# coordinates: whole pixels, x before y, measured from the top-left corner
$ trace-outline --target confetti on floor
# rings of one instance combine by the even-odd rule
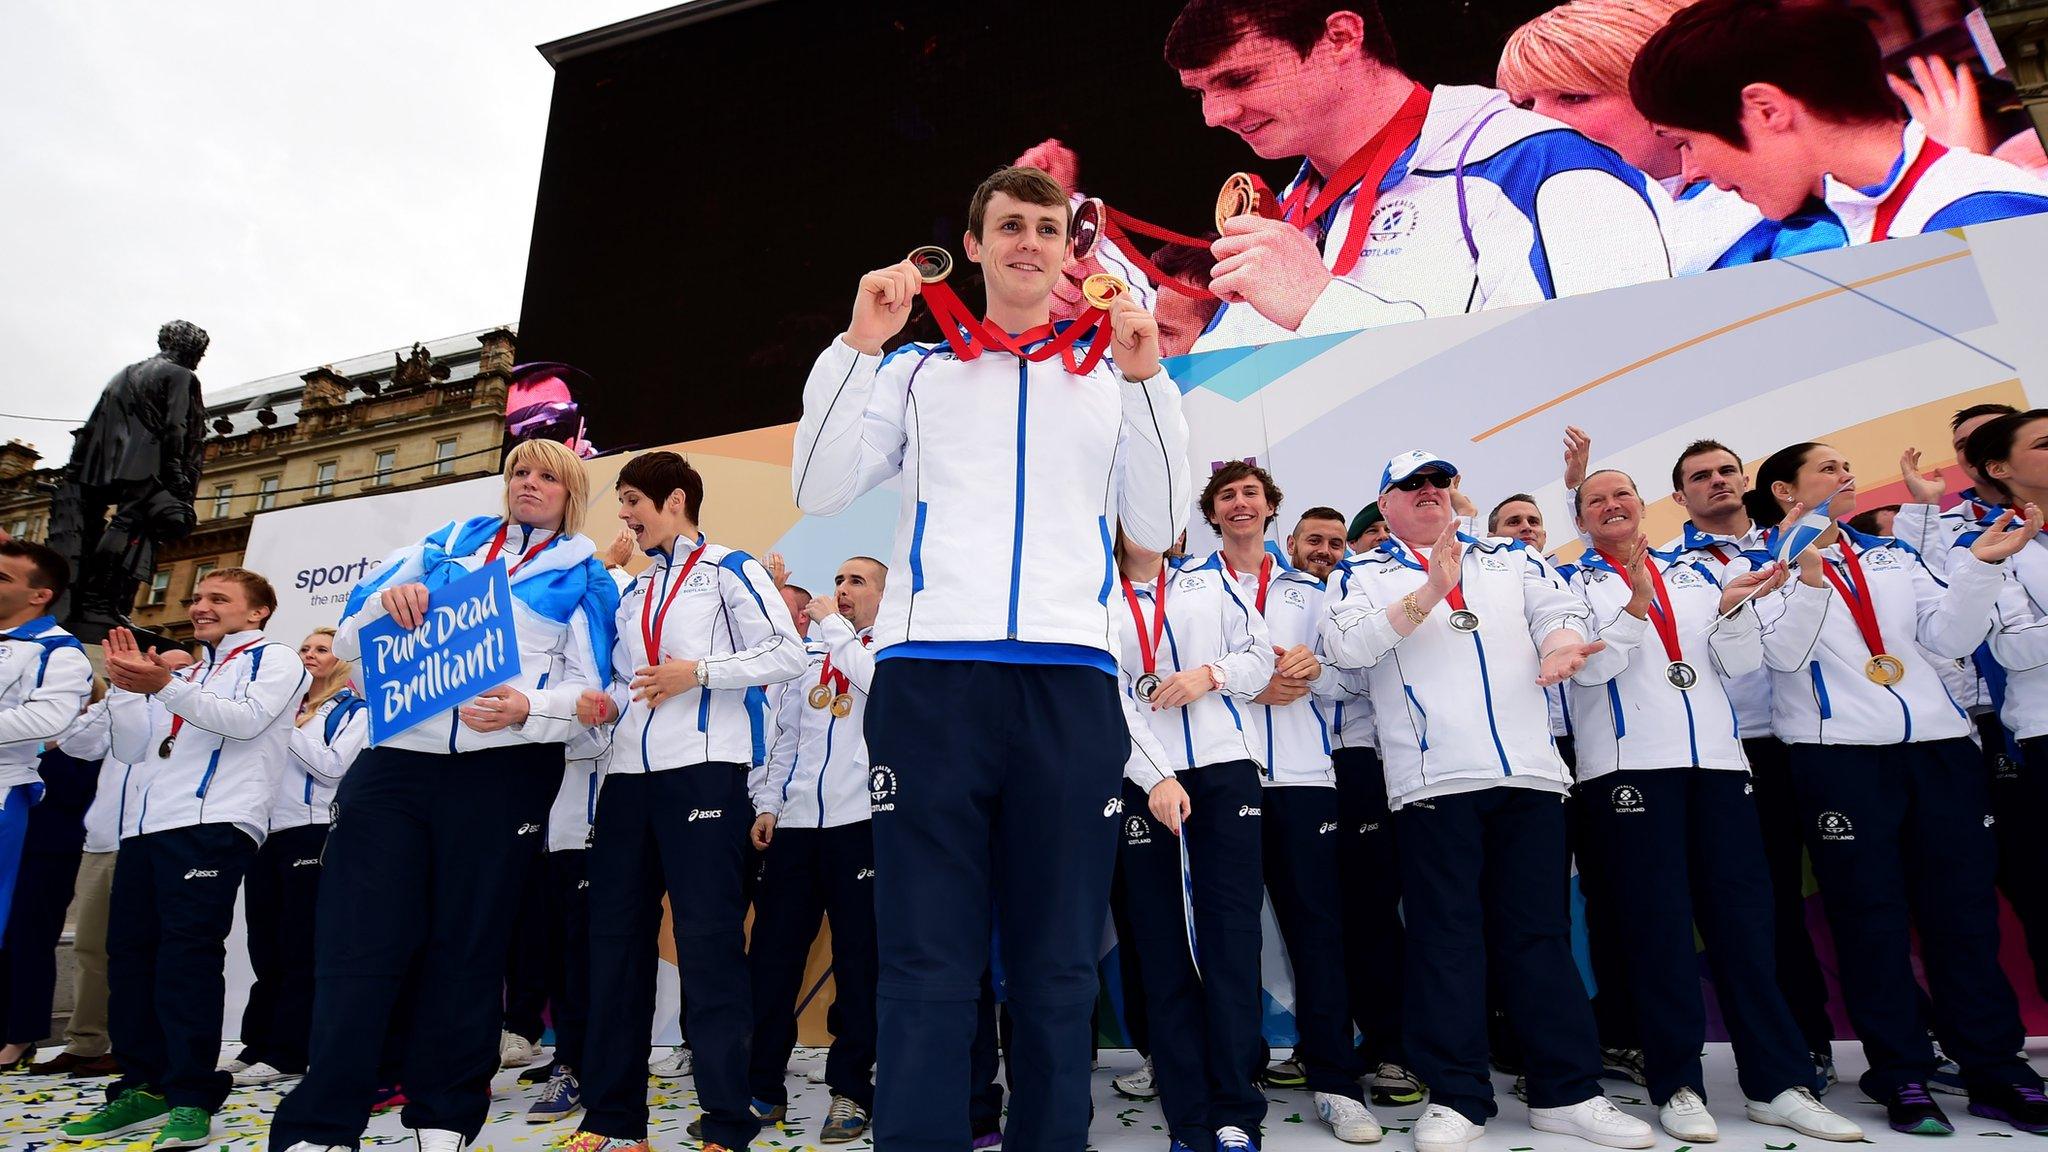
[[[0,1152],[148,1152],[148,1134],[108,1141],[64,1143],[54,1139],[58,1125],[100,1104],[106,1080],[74,1081],[12,1073],[0,1076]],[[1106,1049],[1094,1077],[1095,1124],[1089,1135],[1094,1152],[1162,1152],[1166,1140],[1157,1102],[1135,1102],[1115,1094],[1110,1080],[1140,1065],[1134,1052]],[[823,1049],[799,1049],[790,1065],[788,1120],[764,1130],[751,1147],[789,1152],[870,1152],[872,1140],[825,1146],[816,1142],[817,1128],[830,1103],[829,1090],[808,1080],[826,1059]],[[555,1148],[576,1129],[573,1118],[537,1125],[525,1122],[525,1109],[540,1095],[542,1084],[519,1085],[517,1069],[497,1076],[487,1126],[474,1146],[476,1152],[539,1152]],[[1723,1152],[1781,1152],[1794,1146],[1786,1131],[1746,1122],[1728,1045],[1709,1044],[1706,1057],[1707,1096],[1722,1133],[1715,1147]],[[291,1082],[259,1088],[237,1089],[216,1119],[212,1148],[227,1152],[268,1152],[268,1121]],[[1861,1124],[1878,1152],[1926,1152],[1926,1140],[1895,1134],[1885,1127],[1884,1112],[1857,1089],[1855,1081],[1864,1066],[1859,1046],[1843,1042],[1835,1047],[1842,1082],[1827,1094],[1824,1102]],[[1265,1148],[1270,1152],[1316,1149],[1331,1152],[1342,1147],[1317,1119],[1307,1091],[1270,1091]],[[1509,1094],[1509,1077],[1495,1077],[1500,1111],[1472,1152],[1588,1152],[1591,1146],[1571,1138],[1535,1132],[1527,1126],[1527,1109]],[[699,1114],[693,1080],[650,1080],[650,1139],[657,1152],[696,1152],[684,1129]],[[1961,1097],[1937,1096],[1962,1137],[2007,1138],[2013,1130],[1970,1116]],[[412,1142],[395,1112],[373,1118],[362,1143],[364,1150],[411,1148]],[[1413,1152],[1405,1131],[1421,1113],[1422,1105],[1375,1109],[1388,1131],[1387,1152]],[[1648,1099],[1640,1086],[1609,1080],[1604,1086],[1617,1101]],[[2030,1041],[2029,1053],[2048,1067],[2048,1041]],[[1691,1152],[1689,1146],[1661,1137],[1658,1152]],[[1624,1103],[1625,1109],[1654,1123],[1654,1108]]]

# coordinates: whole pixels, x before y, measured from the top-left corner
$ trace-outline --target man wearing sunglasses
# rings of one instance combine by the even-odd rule
[[[1383,471],[1379,504],[1393,537],[1379,549],[1347,560],[1335,574],[1334,605],[1322,631],[1325,654],[1341,669],[1364,669],[1375,715],[1400,865],[1407,933],[1406,1046],[1413,1070],[1431,1089],[1430,1106],[1412,1128],[1418,1152],[1463,1152],[1496,1110],[1488,1071],[1487,1002],[1489,961],[1498,966],[1506,1006],[1525,1048],[1531,1126],[1613,1147],[1648,1148],[1656,1141],[1650,1125],[1617,1109],[1599,1093],[1601,1054],[1590,1007],[1570,951],[1564,809],[1570,777],[1550,737],[1543,687],[1626,659],[1597,641],[1586,608],[1541,557],[1506,539],[1474,539],[1458,531],[1450,497],[1456,466],[1424,451],[1395,456]]]

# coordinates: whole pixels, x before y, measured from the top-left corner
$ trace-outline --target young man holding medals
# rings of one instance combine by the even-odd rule
[[[1607,469],[1588,476],[1576,491],[1574,513],[1593,546],[1567,580],[1592,611],[1602,641],[1626,660],[1625,667],[1579,673],[1570,683],[1576,727],[1578,793],[1592,847],[1608,865],[1607,891],[1628,913],[1627,929],[1616,934],[1643,1046],[1647,1085],[1666,1133],[1683,1142],[1714,1141],[1719,1132],[1706,1106],[1701,1051],[1706,1032],[1693,927],[1704,937],[1717,996],[1733,1040],[1748,1118],[1833,1142],[1861,1140],[1861,1129],[1817,1103],[1807,1045],[1777,984],[1770,881],[1743,749],[1722,682],[1763,666],[1758,619],[1750,600],[1782,586],[1786,571],[1775,564],[1721,581],[1706,564],[1657,556],[1640,535],[1643,505],[1630,477]]]
[[[1189,0],[1167,35],[1164,55],[1184,86],[1199,97],[1206,123],[1237,133],[1261,159],[1303,156],[1301,170],[1278,195],[1256,188],[1245,212],[1220,220],[1209,287],[1225,304],[1196,350],[1361,329],[1401,321],[1502,307],[1668,277],[1670,266],[1647,178],[1608,149],[1553,120],[1516,107],[1500,91],[1476,86],[1425,88],[1402,72],[1376,0]]]
[[[1802,442],[1764,460],[1747,502],[1756,521],[1775,527],[1772,551],[1791,550],[1777,535],[1795,532],[1812,542],[1798,554],[1798,580],[1758,603],[1766,665],[1773,671],[1773,728],[1790,749],[1792,782],[1836,946],[1845,1005],[1870,1063],[1860,1087],[1887,1108],[1894,1131],[1944,1135],[1954,1129],[1926,1089],[1936,1061],[1912,966],[1911,937],[1917,927],[1933,1012],[1941,1023],[1943,1049],[1961,1068],[1974,1113],[2032,1132],[2048,1132],[2048,1098],[2021,1050],[2025,1036],[2013,991],[1999,965],[1994,842],[1984,775],[1970,721],[1946,691],[1930,657],[1965,657],[1988,636],[2009,557],[2022,550],[2040,529],[2040,511],[2030,505],[2023,523],[2007,510],[1968,546],[1952,550],[1946,585],[1909,549],[1890,538],[1866,537],[1806,510],[1826,505],[1831,517],[1855,514],[1854,478],[1842,454],[1824,444]]]
[[[1081,1147],[1089,1118],[1089,1026],[1098,983],[1095,963],[1114,863],[1129,735],[1116,690],[1113,525],[1146,550],[1165,550],[1183,525],[1190,493],[1179,391],[1160,367],[1156,321],[1125,294],[1108,302],[1084,357],[1076,359],[1072,331],[1049,324],[1050,298],[1071,247],[1067,192],[1038,169],[1006,168],[985,181],[970,200],[964,250],[985,276],[988,310],[956,349],[910,345],[883,356],[926,286],[910,260],[863,276],[847,331],[821,354],[806,385],[792,468],[794,501],[809,514],[836,514],[869,489],[901,476],[901,505],[888,584],[874,630],[877,665],[868,721],[879,959],[876,1142],[896,1152],[961,1148],[969,1144],[970,1049],[993,912],[999,908],[1008,1000],[1016,1031],[1010,1050],[1012,1101],[1005,1145],[1020,1152]]]
[[[754,1031],[750,1077],[752,1100],[770,1113],[787,1105],[784,1073],[797,1038],[796,1010],[811,946],[823,917],[830,917],[834,998],[830,1019],[834,1034],[824,1073],[832,1098],[818,1137],[825,1143],[846,1143],[865,1133],[873,1103],[875,953],[873,875],[867,748],[862,732],[873,671],[872,632],[887,573],[881,562],[865,556],[846,560],[835,575],[835,594],[809,601],[806,673],[784,685],[778,697],[774,748],[749,780],[755,816],[750,839],[762,855],[754,892],[755,919],[748,954],[754,1001]]]
[[[263,839],[307,675],[290,645],[268,641],[261,630],[277,604],[268,580],[243,568],[212,571],[196,587],[189,617],[206,656],[177,674],[154,652],[144,653],[127,629],[114,629],[105,643],[112,756],[137,767],[133,790],[137,834],[124,837],[114,876],[108,924],[110,1038],[121,1057],[123,1076],[108,1088],[105,1106],[59,1131],[66,1140],[101,1140],[156,1127],[155,1149],[202,1147],[212,1142],[212,1119],[233,1086],[230,1072],[219,1070],[225,954],[237,890]]]
[[[588,723],[615,722],[612,757],[600,795],[587,858],[591,947],[589,1025],[581,1074],[586,1117],[566,1147],[579,1152],[647,1148],[647,1028],[654,1011],[655,949],[663,893],[670,898],[706,1147],[744,1148],[760,1129],[747,1086],[753,1008],[745,956],[746,872],[753,862],[747,836],[753,815],[746,788],[755,735],[746,690],[800,676],[805,653],[766,570],[748,554],[709,542],[699,530],[703,479],[679,454],[658,450],[628,460],[617,477],[620,516],[653,561],[625,592],[619,606],[610,691],[585,693],[577,717]]]
[[[1242,715],[1271,678],[1274,658],[1264,622],[1250,607],[1217,558],[1176,571],[1162,556],[1119,536],[1120,684],[1130,721],[1133,750],[1125,771],[1121,865],[1129,898],[1129,940],[1140,966],[1154,1054],[1153,1069],[1174,1150],[1201,1152],[1257,1148],[1267,1102],[1257,1082],[1267,1051],[1260,1033],[1261,771]]]
[[[1394,538],[1341,566],[1323,645],[1338,668],[1366,670],[1396,826],[1408,944],[1406,1043],[1412,1067],[1431,1091],[1430,1105],[1412,1129],[1419,1152],[1463,1152],[1496,1109],[1488,1071],[1487,1002],[1490,966],[1525,1051],[1531,1125],[1613,1147],[1648,1148],[1654,1131],[1598,1094],[1601,1055],[1590,1006],[1570,949],[1564,799],[1571,778],[1549,737],[1544,688],[1583,671],[1594,677],[1625,660],[1594,639],[1588,611],[1541,558],[1507,539],[1472,539],[1458,532],[1450,498],[1455,466],[1417,450],[1392,458],[1382,475],[1379,501]]]
[[[1279,1066],[1288,1085],[1308,1088],[1318,1115],[1344,1142],[1368,1143],[1380,1140],[1382,1129],[1365,1104],[1361,1080],[1369,1072],[1353,1041],[1338,874],[1339,804],[1323,709],[1338,695],[1337,676],[1318,658],[1318,631],[1325,612],[1325,587],[1319,578],[1290,564],[1264,539],[1283,496],[1264,467],[1232,460],[1213,473],[1202,495],[1201,513],[1222,539],[1222,548],[1209,559],[1232,579],[1265,622],[1276,658],[1275,676],[1245,712],[1254,752],[1263,765],[1263,865],[1265,880],[1292,967],[1298,1040],[1292,1060]],[[1344,529],[1333,522],[1323,538],[1337,542]]]

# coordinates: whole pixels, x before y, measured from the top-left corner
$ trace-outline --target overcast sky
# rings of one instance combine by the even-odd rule
[[[154,352],[154,330],[166,319],[189,318],[213,337],[199,374],[210,391],[399,345],[517,320],[553,74],[534,45],[669,6],[672,0],[359,0],[338,4],[237,0],[10,0],[0,63],[0,345],[8,361],[0,412],[82,419],[118,367]],[[68,425],[0,418],[0,436],[35,443],[50,466],[69,454]]]

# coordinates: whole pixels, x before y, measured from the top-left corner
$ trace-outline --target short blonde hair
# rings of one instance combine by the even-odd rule
[[[578,533],[589,499],[588,475],[580,458],[560,442],[543,439],[519,441],[507,455],[503,467],[503,476],[507,484],[505,495],[506,516],[511,517],[509,484],[517,468],[524,465],[551,472],[563,483],[567,491],[562,523],[558,529],[564,536]]]
[[[1689,5],[1693,0],[1570,0],[1522,25],[1507,39],[1497,71],[1496,85],[1518,101],[1539,90],[1601,94],[1628,94],[1630,69],[1641,48],[1675,13]]]

